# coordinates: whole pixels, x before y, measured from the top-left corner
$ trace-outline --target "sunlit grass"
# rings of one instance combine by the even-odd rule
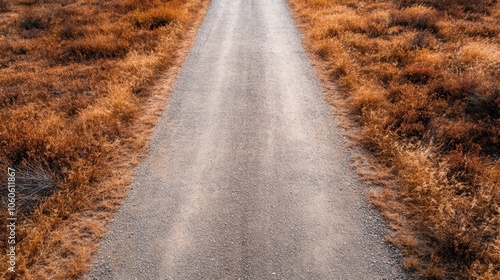
[[[423,278],[432,279],[498,279],[500,272],[500,68],[499,58],[500,5],[494,1],[430,0],[363,1],[347,0],[288,0],[306,35],[305,42],[319,63],[323,77],[335,83],[342,92],[333,99],[353,117],[361,129],[357,138],[375,157],[380,174],[369,174],[373,180],[393,176],[391,181],[385,180],[385,188],[374,196],[374,203],[380,207],[396,231],[389,241],[399,246],[406,255],[404,266]]]
[[[112,0],[101,1],[85,0],[18,0],[14,1],[0,1],[0,161],[3,171],[8,166],[19,168],[30,166],[50,177],[56,189],[34,201],[34,207],[20,209],[22,217],[18,232],[17,273],[0,276],[7,279],[74,279],[83,273],[89,265],[89,260],[97,245],[96,239],[102,236],[107,215],[113,211],[124,194],[124,188],[130,177],[129,172],[148,136],[147,130],[155,116],[150,103],[156,98],[148,88],[159,72],[176,68],[185,46],[182,42],[191,37],[188,33],[202,13],[208,1],[198,0],[147,1],[131,0],[124,1]],[[0,266],[3,272],[7,271],[4,253]],[[1,231],[0,239],[6,240],[6,231]],[[3,213],[2,226],[7,221]]]

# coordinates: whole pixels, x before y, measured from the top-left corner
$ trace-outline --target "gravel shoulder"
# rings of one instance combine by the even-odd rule
[[[198,33],[196,41],[181,70],[173,91],[151,139],[149,155],[139,167],[133,184],[96,256],[93,268],[83,279],[408,279],[407,275],[402,271],[398,254],[384,242],[385,227],[379,215],[367,202],[365,190],[350,167],[350,153],[345,139],[330,114],[331,106],[324,101],[322,90],[300,41],[300,37],[284,0],[213,0],[207,15]]]

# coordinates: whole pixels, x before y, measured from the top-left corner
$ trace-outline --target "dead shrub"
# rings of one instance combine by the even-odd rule
[[[16,184],[17,204],[18,214],[25,216],[29,216],[38,204],[45,198],[52,194],[56,187],[56,184],[53,178],[45,169],[40,166],[34,165],[23,166],[15,167],[16,175]],[[1,189],[0,194],[6,196],[6,189]]]

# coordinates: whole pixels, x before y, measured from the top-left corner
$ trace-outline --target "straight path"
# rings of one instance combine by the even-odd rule
[[[301,42],[284,0],[213,0],[195,43],[181,71],[172,94],[151,140],[149,156],[139,167],[134,185],[111,227],[87,279],[355,279],[404,279],[397,256],[383,241],[384,230],[380,217],[366,202],[365,192],[349,166],[349,154],[340,129],[336,127]]]

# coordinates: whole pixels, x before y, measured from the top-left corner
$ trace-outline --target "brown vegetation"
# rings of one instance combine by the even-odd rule
[[[362,136],[356,138],[375,155],[376,170],[364,176],[385,186],[373,195],[374,204],[380,207],[395,230],[389,240],[401,248],[406,257],[403,265],[424,279],[500,279],[500,39],[500,4],[493,0],[366,0],[288,0],[305,34],[305,42],[312,52],[325,77],[325,82],[332,81],[340,88],[340,93],[331,90],[329,98],[340,108],[344,108],[356,121]],[[384,179],[389,173],[391,180]]]
[[[193,37],[192,29],[199,20],[208,3],[204,0],[155,0],[151,1],[129,0],[28,0],[6,1],[0,0],[0,164],[3,171],[9,166],[18,169],[18,195],[21,200],[18,206],[20,220],[17,229],[17,259],[16,274],[8,273],[5,253],[0,258],[1,279],[75,279],[87,269],[91,254],[96,250],[96,239],[103,235],[105,222],[124,194],[131,170],[144,146],[150,128],[168,93],[168,87],[154,94],[147,88],[161,70],[173,75],[188,46],[184,42]],[[6,232],[1,230],[0,239],[6,248]],[[6,211],[2,211],[1,226],[5,229]],[[1,171],[0,180],[5,183],[6,172]]]

